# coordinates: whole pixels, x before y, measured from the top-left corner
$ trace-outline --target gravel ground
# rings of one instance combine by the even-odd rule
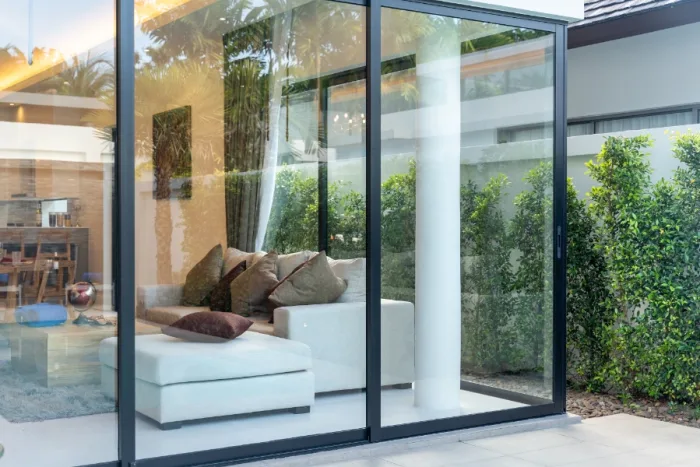
[[[546,383],[542,373],[520,373],[518,374],[508,374],[488,375],[466,374],[462,375],[463,380],[496,388],[508,390],[522,394],[526,394],[550,400],[552,396],[551,383]]]
[[[567,394],[567,411],[578,415],[585,419],[623,413],[692,427],[700,428],[700,406],[695,407],[677,404],[670,404],[665,401],[658,401],[642,399],[636,400],[625,405],[615,396],[607,394],[594,394],[568,387]],[[518,374],[484,375],[462,374],[464,380],[489,386],[535,396],[551,400],[551,386],[545,382],[542,374],[526,373]]]
[[[676,405],[661,401],[645,400],[636,400],[626,405],[621,402],[617,397],[605,394],[593,394],[569,388],[567,394],[567,411],[578,415],[585,419],[622,413],[699,428],[700,428],[700,409],[696,409],[690,406]]]

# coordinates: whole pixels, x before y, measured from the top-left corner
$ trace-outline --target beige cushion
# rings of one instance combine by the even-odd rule
[[[278,281],[276,273],[276,263],[278,256],[275,252],[271,252],[255,263],[249,268],[238,276],[231,284],[231,311],[237,314],[248,316],[258,309],[263,308],[263,304],[270,290],[276,285]]]
[[[170,325],[172,324],[181,318],[190,314],[202,311],[209,311],[208,307],[171,306],[160,306],[158,307],[153,307],[146,310],[146,320],[163,325]]]
[[[200,306],[207,305],[208,296],[221,278],[221,273],[223,261],[223,253],[221,245],[215,245],[199,263],[197,263],[187,275],[183,291],[183,299],[182,304],[188,306]]]
[[[343,294],[337,299],[337,302],[362,302],[366,301],[366,258],[355,258],[357,259],[335,260],[328,260],[331,269],[336,276],[347,281],[347,288]]]
[[[244,260],[246,261],[246,268],[250,268],[253,264],[263,258],[267,254],[264,252],[259,252],[251,253],[242,251],[235,248],[228,248],[224,254],[222,270],[222,277]]]
[[[277,275],[278,279],[282,280],[294,271],[295,268],[312,258],[317,253],[307,250],[299,252],[283,255],[279,255],[277,263]]]
[[[329,265],[324,251],[322,251],[279,284],[269,297],[270,301],[279,306],[292,306],[329,303],[335,301],[347,288],[346,282],[334,274]]]

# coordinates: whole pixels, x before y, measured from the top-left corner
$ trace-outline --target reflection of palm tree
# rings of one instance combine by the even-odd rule
[[[3,47],[0,47],[0,76],[8,75],[17,69],[17,68],[26,64],[26,56],[15,46],[9,44]]]
[[[107,91],[113,86],[114,77],[112,64],[105,59],[92,57],[88,54],[87,58],[82,60],[75,55],[70,62],[66,62],[65,67],[61,72],[50,79],[43,86],[55,89],[57,94],[74,96],[98,98],[104,96]]]

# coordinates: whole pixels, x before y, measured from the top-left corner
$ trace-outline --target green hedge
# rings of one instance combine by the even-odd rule
[[[695,402],[700,399],[700,136],[689,133],[674,137],[673,154],[682,164],[670,179],[651,183],[652,170],[647,152],[651,142],[648,137],[608,138],[596,159],[588,163],[589,174],[597,184],[584,199],[578,198],[572,180],[567,183],[567,328],[568,377],[571,383],[596,391]],[[495,176],[480,187],[470,181],[461,187],[462,328],[462,369],[482,373],[551,369],[552,327],[552,164],[543,162],[524,176],[528,188],[514,197],[515,213],[507,220],[502,209],[510,181],[503,175]],[[415,195],[416,167],[412,162],[408,172],[391,176],[382,185],[382,297],[415,301]],[[317,188],[315,179],[308,179],[290,168],[280,173],[267,246],[284,252],[315,247],[317,227]],[[365,196],[337,183],[329,187],[329,226],[332,255],[343,258],[365,255]]]

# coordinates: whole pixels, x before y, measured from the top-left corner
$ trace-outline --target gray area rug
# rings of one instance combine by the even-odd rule
[[[115,402],[102,394],[99,385],[83,385],[47,388],[32,380],[30,376],[25,376],[14,371],[9,361],[0,361],[0,415],[10,422],[15,423],[33,422],[115,412]]]

